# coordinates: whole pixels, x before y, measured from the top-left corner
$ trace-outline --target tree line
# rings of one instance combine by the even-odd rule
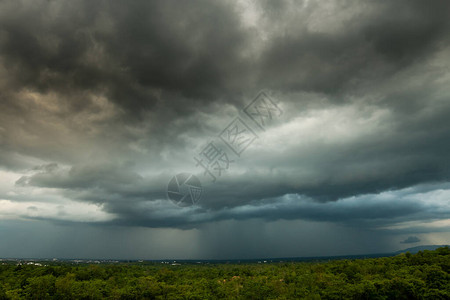
[[[416,254],[405,253],[392,257],[361,259],[346,259],[323,262],[301,262],[254,264],[187,264],[176,266],[147,263],[90,264],[77,265],[68,263],[61,263],[42,266],[7,263],[0,264],[0,299],[234,299],[434,299],[450,299],[450,247],[443,247],[433,251],[421,251]]]

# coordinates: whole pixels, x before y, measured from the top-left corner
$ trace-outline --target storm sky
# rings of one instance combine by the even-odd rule
[[[450,244],[450,1],[240,1],[57,1],[5,0],[0,2],[0,257],[132,258],[147,259],[180,258],[189,259],[312,256],[386,252],[423,244]],[[177,173],[194,174],[202,183],[202,196],[195,205],[179,206],[167,198],[168,183]],[[205,168],[196,161],[213,144],[220,154],[223,169]],[[267,107],[259,106],[258,114],[245,114],[245,108],[255,109],[262,94]],[[234,121],[244,125],[248,136],[238,137]],[[236,155],[227,137],[245,148]]]

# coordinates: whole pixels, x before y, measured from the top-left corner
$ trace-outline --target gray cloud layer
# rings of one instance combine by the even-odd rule
[[[445,219],[449,216],[438,214],[437,205],[402,199],[403,189],[426,184],[446,184],[450,177],[450,96],[449,81],[450,3],[446,1],[345,1],[337,3],[305,1],[257,2],[246,14],[238,2],[70,1],[3,1],[0,5],[0,161],[1,168],[22,174],[15,183],[19,187],[56,189],[62,197],[82,202],[101,204],[104,210],[116,216],[112,224],[157,227],[189,227],[218,220],[260,218],[269,220],[302,219],[360,224],[375,228],[396,222]],[[258,132],[260,137],[215,185],[205,184],[205,197],[196,208],[178,209],[165,199],[165,187],[171,176],[186,169],[200,173],[192,158],[199,148],[219,133],[262,88],[267,89],[284,110],[281,120],[266,132]],[[378,201],[376,194],[395,190],[399,196],[389,202]],[[7,200],[24,201],[20,197],[8,195]],[[360,202],[351,202],[353,196]]]

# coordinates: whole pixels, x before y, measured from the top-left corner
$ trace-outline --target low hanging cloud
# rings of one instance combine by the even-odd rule
[[[417,243],[421,241],[418,237],[414,236],[409,236],[409,237],[402,241],[401,243],[405,244],[416,243]]]

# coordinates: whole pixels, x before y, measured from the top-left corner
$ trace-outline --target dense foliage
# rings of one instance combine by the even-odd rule
[[[307,262],[256,264],[188,264],[176,266],[144,263],[94,264],[77,265],[68,263],[62,263],[43,266],[4,263],[0,267],[0,299],[189,299],[362,299],[450,299],[450,248],[444,247],[433,251],[423,251],[413,255],[408,253],[392,257],[350,260],[337,260],[326,262]]]

